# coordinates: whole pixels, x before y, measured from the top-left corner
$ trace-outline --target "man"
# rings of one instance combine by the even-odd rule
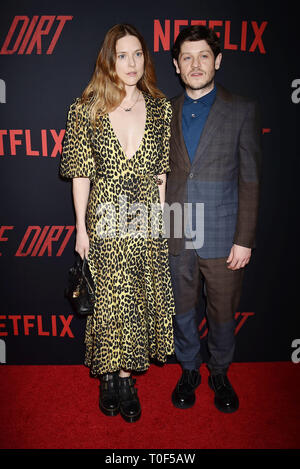
[[[209,385],[215,394],[214,404],[221,412],[235,412],[239,406],[239,399],[227,376],[227,371],[233,359],[235,344],[234,335],[235,323],[234,316],[240,300],[244,270],[250,259],[254,243],[258,206],[260,146],[260,129],[256,104],[249,100],[232,94],[215,82],[215,73],[220,67],[222,56],[218,37],[213,31],[203,26],[192,26],[181,31],[173,47],[173,63],[186,91],[172,100],[173,116],[171,127],[170,172],[167,183],[166,204],[171,215],[171,224],[169,240],[170,265],[176,304],[176,314],[174,325],[176,356],[184,371],[172,394],[172,401],[176,407],[184,409],[193,406],[195,399],[195,390],[202,380],[199,371],[202,361],[201,357],[196,305],[200,295],[200,287],[204,286],[208,327],[209,371]],[[176,233],[182,214],[184,233],[180,238]],[[184,209],[181,214],[172,209],[177,205]],[[186,211],[188,205],[192,210]]]

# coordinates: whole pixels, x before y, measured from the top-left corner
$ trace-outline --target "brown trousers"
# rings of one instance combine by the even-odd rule
[[[210,355],[208,366],[212,373],[225,373],[233,359],[235,344],[235,339],[234,335],[235,325],[234,315],[238,307],[241,294],[244,269],[233,271],[227,268],[226,258],[208,259],[200,258],[194,249],[185,249],[177,256],[170,255],[169,260],[176,306],[176,315],[174,321],[175,349],[176,357],[184,369],[198,369],[202,362],[196,306],[203,287],[206,298],[206,315],[208,327],[208,347]]]

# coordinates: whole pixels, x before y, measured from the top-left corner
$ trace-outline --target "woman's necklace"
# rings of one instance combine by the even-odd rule
[[[135,102],[131,107],[125,108],[120,105],[118,106],[122,109],[127,112],[131,111],[138,101],[140,94],[140,93],[139,91],[137,98]]]

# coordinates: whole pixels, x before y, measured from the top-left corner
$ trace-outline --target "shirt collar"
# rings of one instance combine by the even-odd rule
[[[208,93],[202,97],[196,100],[189,97],[186,91],[184,93],[184,104],[187,105],[192,103],[194,104],[195,103],[199,104],[200,103],[204,105],[205,106],[211,106],[213,103],[215,99],[216,95],[216,85],[214,85],[214,88]]]

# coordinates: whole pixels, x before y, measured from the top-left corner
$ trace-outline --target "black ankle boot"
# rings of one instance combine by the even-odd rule
[[[104,374],[100,377],[100,392],[99,405],[100,409],[105,415],[110,416],[114,416],[118,414],[120,406],[119,397],[119,386],[118,373],[110,373]]]
[[[239,401],[238,397],[226,374],[217,374],[215,375],[211,374],[208,379],[209,386],[215,393],[215,397],[214,402],[217,409],[222,412],[227,413],[232,413],[238,410],[239,406]]]
[[[125,421],[129,422],[133,422],[137,421],[140,417],[141,413],[141,409],[139,400],[137,394],[137,389],[133,387],[136,381],[137,380],[133,380],[132,377],[123,378],[119,377],[119,385],[120,407],[120,411],[121,415]]]
[[[177,384],[172,394],[172,401],[174,406],[180,409],[185,409],[189,408],[193,406],[195,402],[195,392],[196,388],[200,385],[201,381],[201,376],[198,370],[193,370],[183,369],[182,375]]]

